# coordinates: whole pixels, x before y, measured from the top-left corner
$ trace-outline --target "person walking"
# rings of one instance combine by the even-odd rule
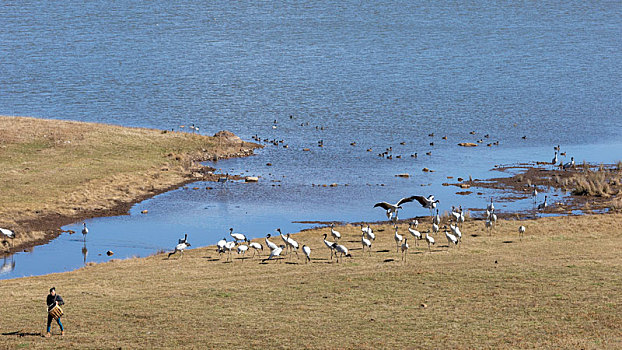
[[[64,305],[64,301],[61,296],[57,294],[53,286],[49,291],[46,302],[48,309],[47,328],[47,332],[45,337],[51,337],[50,329],[51,331],[51,325],[52,319],[56,319],[61,331],[61,336],[64,335],[64,328],[60,318],[62,315],[62,310],[59,309],[60,313],[56,312],[50,312],[57,306]]]

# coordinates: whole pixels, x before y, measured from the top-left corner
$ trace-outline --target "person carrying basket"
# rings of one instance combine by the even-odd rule
[[[64,335],[64,328],[61,322],[60,318],[63,314],[63,312],[59,305],[64,305],[64,301],[60,295],[56,294],[55,287],[51,287],[46,302],[48,310],[47,328],[47,332],[45,337],[49,337],[52,335],[50,334],[52,318],[56,320],[61,330],[61,335]]]

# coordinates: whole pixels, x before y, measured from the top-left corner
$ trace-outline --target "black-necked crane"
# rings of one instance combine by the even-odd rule
[[[438,224],[434,223],[432,225],[432,230],[433,234],[437,234],[440,230],[440,226]]]
[[[399,245],[403,239],[403,236],[399,234],[398,233],[398,227],[396,224],[395,229],[394,239],[396,243],[396,251],[399,252]]]
[[[451,234],[445,229],[444,232],[448,242],[448,250],[452,242],[455,246],[456,245],[458,244],[458,240],[455,236]]]
[[[0,234],[2,235],[3,239],[3,241],[7,241],[7,239],[11,239],[11,246],[13,246],[13,241],[15,237],[15,233],[12,231],[8,229],[2,228],[0,228]]]
[[[282,234],[282,232],[280,228],[277,228],[276,230],[279,234],[284,244],[286,252],[285,252],[286,254],[290,247],[286,236]]]
[[[256,256],[254,255],[256,254],[260,256],[261,256],[261,252],[263,251],[263,247],[260,243],[256,242],[251,242],[247,240],[247,242],[249,245],[249,247],[254,249],[253,255],[252,257]]]
[[[451,224],[450,223],[450,228],[452,232],[453,235],[458,239],[458,243],[461,243],[462,234],[460,229],[457,225]]]
[[[311,254],[311,250],[308,246],[304,245],[302,246],[302,250],[305,255],[306,259],[305,258],[305,263],[307,263],[311,261],[310,254]]]
[[[340,255],[337,259],[337,262],[339,262],[339,257],[341,257],[342,261],[343,260],[343,256],[350,257],[351,257],[351,255],[348,251],[348,250],[345,246],[335,243],[333,243],[333,248],[335,251],[335,256],[338,252]]]
[[[493,212],[495,208],[494,206],[493,199],[494,198],[490,198],[490,204],[487,205],[487,210],[491,212]]]
[[[362,236],[361,240],[362,246],[362,251],[364,252],[366,246],[368,249],[368,253],[371,254],[371,250],[372,244],[370,240],[365,237],[365,233],[363,233]]]
[[[230,260],[231,258],[231,254],[233,249],[235,248],[236,244],[234,241],[230,241],[225,243],[224,249],[227,250],[228,254],[228,256],[227,260]]]
[[[537,208],[539,210],[543,210],[548,206],[547,201],[548,196],[545,195],[544,202],[540,203]]]
[[[523,237],[526,230],[526,227],[522,225],[520,226],[519,226],[518,230],[519,234],[519,238],[522,242],[522,237]]]
[[[434,217],[433,218],[433,224],[435,224],[440,225],[441,221],[440,218],[439,211],[440,210],[436,209],[436,213]]]
[[[453,206],[452,205],[452,209],[450,214],[451,216],[451,220],[458,222],[460,218],[460,211],[458,210]]]
[[[537,187],[534,183],[533,185],[532,196],[534,206],[537,201],[538,192]]]
[[[235,233],[233,232],[233,228],[230,228],[230,235],[234,240],[237,244],[240,241],[245,241],[247,240],[245,235],[240,233]]]
[[[416,200],[421,204],[423,208],[425,208],[429,209],[432,214],[433,210],[437,208],[437,203],[440,203],[440,201],[435,199],[434,195],[429,195],[427,198],[422,196],[413,196],[415,201]]]
[[[571,161],[563,165],[563,169],[566,170],[572,168],[576,167],[575,166],[575,164],[574,157],[571,157]]]
[[[286,237],[287,242],[286,240],[288,246],[296,253],[297,259],[298,257],[298,255],[297,251],[299,247],[299,245],[291,236],[289,232]]]
[[[418,245],[418,240],[422,240],[422,236],[420,232],[414,228],[413,229],[413,224],[416,222],[411,222],[408,229],[409,233],[414,237],[416,245]]]
[[[410,197],[406,197],[399,200],[396,204],[392,204],[385,201],[376,203],[373,207],[380,207],[386,210],[387,212],[387,217],[388,217],[390,221],[394,213],[396,217],[397,215],[397,211],[403,207],[401,205],[406,203],[411,202],[416,199],[417,196],[412,196]]]
[[[425,236],[425,238],[427,242],[430,253],[431,251],[431,245],[435,245],[435,241],[433,237],[429,236],[429,230],[427,230]]]
[[[237,254],[240,255],[241,253],[244,257],[249,248],[246,244],[242,244],[237,247]]]
[[[221,258],[225,250],[225,246],[227,242],[225,238],[223,238],[217,242],[217,250],[219,254],[220,258]]]
[[[493,224],[489,217],[487,218],[485,222],[485,226],[486,230],[490,235],[492,232]]]
[[[407,238],[404,238],[404,241],[401,246],[402,258],[403,261],[407,260],[406,259],[407,251],[409,248],[409,246],[407,242]]]
[[[185,243],[180,243],[176,245],[174,251],[168,254],[167,260],[169,257],[177,252],[180,252],[180,258],[183,258],[183,253],[186,248],[191,246],[192,245],[188,242],[183,242]]]
[[[341,237],[341,233],[335,230],[334,229],[334,224],[331,223],[331,234],[333,238],[339,240]]]
[[[556,165],[558,161],[558,153],[556,150],[554,157],[551,162],[552,165]]]
[[[375,240],[375,235],[373,232],[373,231],[369,225],[366,226],[368,227],[363,227],[363,225],[361,225],[361,230],[366,237],[370,240]]]
[[[269,239],[271,236],[271,234],[267,234],[266,239],[265,237],[265,242],[268,248],[271,250],[277,249],[279,247],[274,243],[269,240]]]
[[[459,209],[460,215],[458,219],[458,225],[459,223],[462,227],[462,225],[465,221],[465,216],[462,208],[460,205]]]
[[[276,259],[282,252],[285,247],[284,245],[281,245],[276,248],[272,250],[268,258],[264,259],[263,262],[267,261],[268,260]],[[280,263],[280,259],[278,259],[279,261]]]
[[[327,236],[327,234],[323,234],[324,238],[323,241],[326,246],[330,249],[331,255],[331,261],[333,257],[334,247],[335,242],[330,242],[326,240]]]
[[[87,227],[85,222],[83,222],[83,227],[82,231],[84,242],[86,238],[86,234],[87,235],[89,231]]]

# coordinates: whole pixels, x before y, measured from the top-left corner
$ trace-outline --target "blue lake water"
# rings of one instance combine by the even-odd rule
[[[136,205],[127,216],[87,220],[90,232],[84,244],[81,234],[64,234],[47,244],[5,259],[7,278],[70,270],[83,265],[86,246],[86,261],[107,261],[106,250],[114,250],[114,258],[151,255],[160,249],[170,249],[185,232],[193,246],[206,246],[227,235],[229,226],[252,237],[262,236],[278,227],[291,232],[312,226],[294,221],[384,221],[384,212],[371,207],[376,200],[396,201],[407,194],[434,194],[441,199],[441,211],[456,205],[481,208],[491,196],[499,199],[502,194],[491,192],[460,197],[455,187],[442,186],[448,176],[486,178],[500,175],[490,170],[497,164],[551,160],[555,144],[579,161],[612,163],[622,158],[622,18],[619,2],[501,2],[494,4],[458,1],[445,1],[421,4],[405,1],[362,4],[358,2],[239,2],[217,1],[85,3],[69,1],[3,3],[0,12],[0,114],[67,119],[166,129],[194,123],[207,135],[226,128],[249,141],[252,136],[282,140],[289,148],[267,146],[254,157],[221,161],[213,166],[227,172],[261,176],[260,183],[197,184],[166,193]],[[532,201],[499,202],[500,211],[525,210]],[[406,205],[400,216],[407,217],[428,213],[414,205]],[[472,142],[484,138],[484,145],[468,149],[455,146],[459,142]],[[393,160],[376,156],[388,147],[393,147]],[[404,171],[413,175],[408,180],[393,176]],[[338,187],[315,187],[311,185],[337,183]],[[79,231],[80,222],[65,228]],[[484,147],[497,140],[500,146]],[[423,174],[423,167],[436,171]]]

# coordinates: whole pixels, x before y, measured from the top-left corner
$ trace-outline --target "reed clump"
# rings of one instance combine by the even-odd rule
[[[578,173],[571,177],[564,180],[564,187],[570,189],[573,195],[582,196],[587,196],[608,197],[620,194],[622,187],[622,183],[621,179],[622,175],[622,170],[620,170],[620,161],[616,166],[608,169],[602,165],[596,170],[587,170],[581,173]]]

